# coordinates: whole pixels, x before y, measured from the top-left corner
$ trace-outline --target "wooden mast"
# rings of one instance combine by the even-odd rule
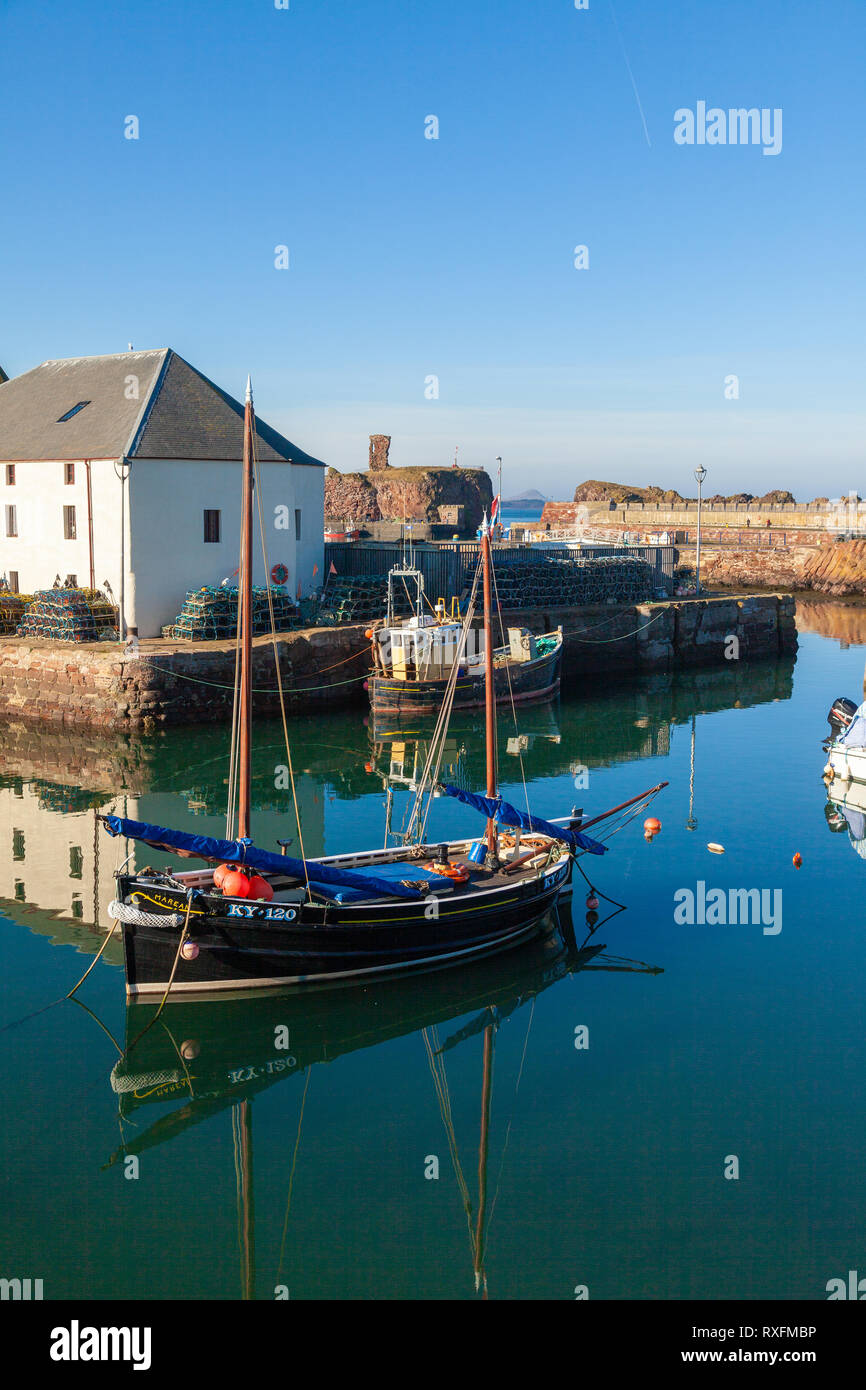
[[[251,383],[248,376],[245,396],[241,546],[239,590],[241,641],[241,661],[239,727],[238,819],[238,837],[243,838],[250,836],[252,714],[252,545],[253,523],[253,453],[252,449],[253,409]]]
[[[494,1025],[488,1022],[484,1030],[483,1075],[478,1177],[478,1211],[476,1220],[474,1270],[476,1292],[481,1292],[483,1298],[487,1299],[487,1282],[484,1266],[486,1231],[487,1167],[488,1160],[490,1113],[491,1104],[494,1034]]]
[[[253,1183],[253,1157],[251,1101],[247,1098],[235,1105],[237,1180],[238,1229],[241,1264],[241,1297],[245,1300],[255,1300],[255,1233]]]
[[[481,542],[483,569],[485,668],[485,719],[486,741],[486,794],[489,799],[497,796],[496,772],[495,697],[492,626],[492,591],[490,537],[486,512],[482,526]],[[497,860],[497,833],[494,818],[488,818],[486,834],[488,859]]]

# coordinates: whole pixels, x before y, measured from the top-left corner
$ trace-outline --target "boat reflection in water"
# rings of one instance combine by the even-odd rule
[[[610,955],[596,933],[606,924],[590,912],[577,940],[569,908],[562,902],[549,916],[540,935],[523,946],[454,971],[446,969],[359,986],[286,988],[271,994],[179,1003],[161,1013],[155,1004],[131,1000],[127,1005],[125,1051],[111,1073],[123,1139],[105,1166],[111,1166],[173,1139],[221,1111],[230,1111],[234,1139],[241,1257],[240,1281],[243,1298],[256,1298],[252,1107],[255,1097],[278,1082],[297,1077],[305,1092],[314,1066],[420,1031],[432,1077],[432,1094],[438,1101],[468,1222],[475,1290],[486,1298],[487,1164],[496,1033],[503,1022],[570,975],[594,971],[658,974],[659,967]],[[453,1049],[482,1037],[477,1196],[473,1204],[460,1160],[451,1114],[445,1059]],[[439,1028],[452,1022],[457,1025],[441,1039]],[[139,1112],[159,1108],[151,1123]]]
[[[866,859],[866,783],[851,781],[846,784],[835,780],[826,787],[827,801],[824,808],[828,827],[832,833],[840,834],[846,832],[854,852],[862,859]]]

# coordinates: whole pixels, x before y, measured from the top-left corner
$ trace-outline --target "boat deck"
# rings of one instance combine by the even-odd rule
[[[389,868],[388,878],[415,886],[436,896],[483,891],[515,884],[527,877],[533,877],[556,862],[549,858],[549,849],[554,840],[539,845],[533,857],[509,872],[513,850],[506,850],[506,856],[496,870],[468,861],[467,852],[472,842],[461,842],[448,846],[448,863],[468,873],[468,879],[463,881],[428,868],[435,860],[440,846],[426,845],[422,854],[399,859],[393,851],[375,851],[362,854],[324,858],[319,862],[330,867],[370,873],[375,877]],[[272,885],[275,903],[297,902],[306,898],[306,883],[298,877],[267,872],[261,875]],[[185,886],[208,894],[219,895],[213,883],[213,869],[179,871],[172,876]],[[340,890],[335,888],[333,893],[323,884],[311,889],[314,899],[325,901],[334,899]],[[371,894],[366,901],[372,904],[394,900]],[[520,858],[532,848],[521,844],[516,857]],[[394,873],[398,865],[405,868],[405,874]],[[538,842],[545,837],[535,836]]]

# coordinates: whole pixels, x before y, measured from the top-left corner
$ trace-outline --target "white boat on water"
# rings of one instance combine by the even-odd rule
[[[823,745],[828,756],[823,775],[829,781],[851,782],[866,782],[866,701],[858,707],[845,697],[835,700],[827,717],[832,732]]]

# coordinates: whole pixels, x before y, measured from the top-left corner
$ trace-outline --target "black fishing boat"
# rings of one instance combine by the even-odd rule
[[[333,855],[314,861],[306,858],[296,799],[295,818],[301,858],[280,854],[255,846],[250,835],[250,761],[252,737],[251,588],[255,463],[252,397],[248,382],[245,412],[238,655],[226,839],[214,839],[111,815],[100,817],[109,832],[182,857],[204,860],[209,867],[172,873],[164,869],[118,870],[118,896],[109,909],[122,928],[128,994],[176,997],[326,980],[346,980],[465,960],[513,946],[531,936],[569,881],[574,855],[603,853],[606,848],[571,817],[555,824],[516,809],[497,795],[492,642],[487,641],[485,713],[487,781],[485,798],[438,781],[438,761],[432,753],[409,832],[401,846]],[[425,835],[431,798],[443,792],[473,806],[487,821],[482,837],[432,844]],[[492,604],[489,530],[481,538],[485,633],[490,633]],[[433,748],[446,734],[459,668],[455,661],[440,712]],[[288,766],[294,790],[292,759],[284,713]]]
[[[236,1175],[241,1297],[290,1298],[287,1266],[297,1271],[298,1252],[286,1246],[308,1089],[316,1066],[416,1033],[422,1038],[467,1222],[475,1293],[488,1298],[486,1262],[493,1208],[486,1199],[496,1036],[500,1027],[525,1007],[527,1020],[525,1054],[537,997],[569,976],[598,971],[656,975],[661,970],[644,962],[608,956],[591,913],[579,945],[567,905],[547,913],[534,939],[506,956],[472,962],[462,970],[433,970],[422,982],[393,979],[372,981],[363,989],[329,986],[284,989],[273,995],[176,1002],[169,1013],[146,1001],[132,999],[127,1006],[125,1045],[111,1074],[121,1140],[104,1165],[107,1169],[181,1137],[196,1125],[230,1111]],[[268,1271],[266,1294],[261,1291],[263,1261],[257,1256],[253,1111],[257,1096],[284,1081],[300,1090],[300,1114],[287,1190],[277,1272]],[[450,1104],[447,1059],[455,1049],[471,1047],[480,1038],[482,1048],[477,1198],[471,1198]],[[523,1067],[515,1079],[515,1101]],[[442,1039],[437,1030],[451,1022]]]

